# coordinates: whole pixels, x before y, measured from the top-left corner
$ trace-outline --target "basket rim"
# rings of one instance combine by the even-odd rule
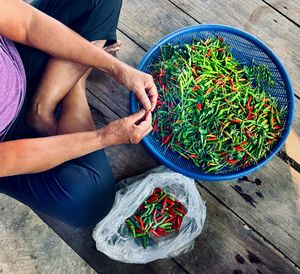
[[[281,138],[267,157],[267,158],[262,159],[255,165],[253,165],[242,170],[231,172],[227,174],[214,174],[198,173],[190,171],[175,164],[157,151],[152,145],[148,139],[148,137],[142,138],[142,143],[158,161],[173,170],[187,176],[198,180],[217,181],[229,180],[244,176],[256,171],[261,168],[276,155],[284,144],[290,132],[294,118],[295,99],[291,80],[283,64],[273,51],[272,49],[259,39],[253,35],[240,29],[226,25],[216,24],[200,24],[181,28],[165,36],[159,40],[152,46],[148,50],[138,65],[137,69],[142,70],[148,60],[155,51],[159,50],[160,46],[168,42],[178,36],[189,32],[204,31],[215,31],[213,32],[221,31],[235,34],[253,43],[265,53],[275,65],[282,77],[286,87],[288,98],[288,115],[284,132]],[[130,109],[131,113],[137,111],[137,104],[133,92],[130,92]]]

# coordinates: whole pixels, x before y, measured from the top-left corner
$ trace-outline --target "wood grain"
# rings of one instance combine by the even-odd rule
[[[30,209],[19,202],[1,193],[0,198],[0,209],[1,213],[0,232],[1,241],[0,242],[0,273],[7,274],[11,273],[19,274],[60,273],[79,273],[92,274],[97,273],[85,262],[67,245]]]
[[[265,1],[277,10],[288,17],[288,18],[292,20],[299,25],[300,25],[300,1],[298,0],[265,0]]]
[[[248,178],[253,182],[233,180],[226,182],[216,182],[215,184],[201,181],[200,183],[223,203],[240,217],[288,257],[297,264],[300,265],[300,253],[299,249],[300,243],[300,210],[299,203],[300,199],[299,178],[300,174],[290,167],[280,159],[276,158],[259,171],[252,174]],[[258,186],[253,183],[256,179],[260,179],[262,183]]]
[[[81,229],[73,228],[65,224],[53,219],[46,217],[44,220],[63,240],[91,266],[95,269],[97,273],[102,274],[120,273],[125,274],[139,273],[148,274],[158,274],[162,273],[179,274],[185,274],[187,273],[172,260],[160,260],[147,264],[127,264],[114,261],[96,249],[95,242],[92,237],[92,229]],[[86,272],[71,272],[66,270],[65,272],[51,272],[54,273],[88,273]]]
[[[233,273],[234,270],[239,269],[244,273],[261,273],[256,270],[257,269],[263,273],[298,273],[295,267],[278,254],[273,252],[271,247],[254,231],[246,225],[229,210],[218,202],[207,190],[198,185],[198,189],[207,206],[207,218],[203,231],[197,240],[194,248],[191,252],[175,259],[190,273]],[[256,263],[251,263],[249,259],[249,251],[253,253],[258,258]],[[246,260],[243,264],[239,263],[236,259],[237,254],[241,256]]]
[[[297,189],[293,187],[290,174],[290,167],[276,156],[271,163],[272,169],[267,167],[262,169],[260,177],[263,181],[270,181],[273,177],[277,180],[275,185],[270,183],[266,186],[266,192],[272,192],[260,201],[261,211],[252,211],[251,224],[259,231],[263,230],[262,232],[270,242],[275,242],[277,247],[294,260],[298,260],[295,245],[299,243],[299,235],[297,232],[298,214],[292,209],[296,207],[298,198]],[[152,20],[152,28],[154,23],[162,20],[159,16],[165,16],[164,11],[151,13],[146,17],[137,14],[142,4],[143,10],[155,10],[156,3],[147,2],[143,1],[137,3],[135,1],[126,4],[134,7],[125,6],[123,10],[131,19],[123,23],[123,30],[126,29],[126,34],[143,46],[148,47],[153,41],[157,40],[159,35],[165,35],[169,30],[171,24],[183,25],[186,21],[185,16],[177,10],[175,6],[168,6],[170,14],[177,14],[176,18],[169,16],[166,23],[162,26],[156,25],[157,32],[153,32],[149,30],[145,33],[140,32],[138,27],[137,34],[133,34],[134,26],[132,20],[137,16],[135,20],[139,21],[139,25],[146,26]],[[118,89],[118,96],[111,97],[108,90],[100,90],[103,86],[100,74],[95,73],[90,79],[89,88],[96,96],[120,116],[122,116],[128,113],[128,94],[126,90],[122,89]],[[230,186],[235,184],[235,181],[227,183],[209,185],[217,191],[221,188],[217,196],[224,202],[231,199],[232,204],[228,205],[233,211],[238,211],[241,206],[240,212],[246,214],[250,206],[240,198],[240,194],[233,190]],[[120,59],[134,66],[141,57],[143,53],[130,39],[123,35],[123,48],[119,55]],[[277,205],[288,203],[288,207],[275,213],[269,206],[269,203],[275,203],[275,193],[278,198],[281,194],[283,201]],[[293,138],[290,143],[295,144],[294,140],[299,138],[299,115],[296,115],[296,119],[294,123],[295,127]],[[286,220],[286,217],[293,226],[286,228],[282,220]],[[134,55],[130,54],[130,48],[134,48],[138,53]],[[273,233],[273,226],[279,227],[275,231],[279,233],[280,237]],[[183,16],[181,20],[178,15]],[[284,239],[282,242],[277,239]],[[248,220],[247,215],[244,220]],[[291,149],[288,153],[295,150]],[[278,192],[276,187],[280,189]],[[299,105],[299,100],[296,104]],[[130,11],[126,10],[130,8]]]

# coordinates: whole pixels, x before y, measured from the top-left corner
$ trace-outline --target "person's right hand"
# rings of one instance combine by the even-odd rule
[[[140,142],[142,138],[149,134],[152,129],[151,121],[152,123],[152,115],[150,111],[145,115],[145,110],[143,109],[125,118],[122,118],[112,122],[105,127],[101,129],[100,128],[103,139],[104,137],[107,142],[108,146],[112,145],[121,144],[128,144],[126,143],[136,144]]]

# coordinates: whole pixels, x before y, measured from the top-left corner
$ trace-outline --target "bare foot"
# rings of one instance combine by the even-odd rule
[[[122,44],[122,43],[119,39],[117,42],[109,46],[103,48],[105,51],[113,55],[117,53],[115,52],[118,52],[119,51]]]

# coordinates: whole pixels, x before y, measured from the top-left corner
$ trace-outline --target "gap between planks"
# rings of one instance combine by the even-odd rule
[[[300,270],[299,266],[290,258],[286,255],[268,240],[259,232],[253,227],[243,218],[236,213],[212,192],[206,187],[197,180],[196,181],[196,182],[198,185],[200,187],[210,194],[213,197],[222,205],[239,219],[256,234],[263,239],[264,243],[275,250],[281,257],[286,259],[298,270]]]

